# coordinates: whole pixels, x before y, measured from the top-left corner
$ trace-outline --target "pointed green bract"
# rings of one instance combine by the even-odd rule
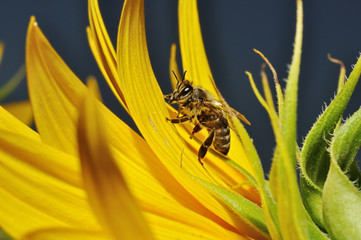
[[[361,59],[359,59],[350,75],[348,80],[344,86],[329,106],[319,118],[310,131],[305,140],[301,154],[300,164],[301,168],[301,175],[300,182],[302,194],[304,199],[304,203],[306,207],[313,219],[320,227],[324,228],[324,224],[322,214],[322,190],[328,171],[330,158],[327,151],[328,143],[331,138],[331,135],[347,104],[355,88],[361,73]]]
[[[279,109],[284,110],[282,115],[280,115],[280,123],[282,127],[281,131],[283,135],[292,160],[295,161],[296,137],[296,128],[297,108],[298,86],[299,74],[300,70],[301,58],[302,47],[303,29],[303,5],[302,0],[297,0],[297,14],[296,31],[294,43],[294,47],[292,61],[290,67],[289,74],[287,80],[287,85],[285,90],[284,107],[279,105]]]
[[[337,163],[343,172],[346,172],[351,181],[360,181],[361,175],[356,163],[355,158],[361,144],[361,108],[349,119],[334,133],[334,137],[331,144],[331,156]],[[361,182],[358,182],[359,187]]]
[[[269,234],[267,228],[262,210],[258,205],[248,200],[237,194],[226,189],[216,185],[203,180],[194,176],[191,177],[200,184],[205,187],[212,193],[215,195],[225,203],[242,219],[253,228],[264,236],[269,238]]]
[[[327,239],[310,218],[302,203],[302,199],[298,187],[296,171],[296,157],[297,153],[296,134],[297,100],[298,83],[300,64],[302,43],[303,21],[303,9],[302,0],[297,0],[297,20],[294,50],[290,71],[285,92],[285,97],[284,101],[279,101],[280,116],[278,116],[274,108],[270,105],[270,101],[266,101],[262,98],[253,81],[252,75],[248,73],[252,88],[260,102],[268,112],[276,139],[277,144],[274,159],[276,164],[272,166],[272,173],[270,177],[270,183],[268,186],[268,192],[272,197],[270,187],[272,187],[272,192],[277,200],[277,215],[279,222],[281,236],[271,236],[274,238],[281,239]]]

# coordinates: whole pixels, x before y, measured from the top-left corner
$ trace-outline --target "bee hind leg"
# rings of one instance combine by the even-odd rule
[[[190,139],[192,139],[195,133],[199,132],[202,128],[203,127],[199,124],[201,123],[197,123],[195,127],[194,127],[190,136]]]
[[[213,141],[214,137],[214,131],[212,130],[210,134],[207,138],[203,143],[200,148],[198,152],[198,161],[199,161],[202,166],[203,164],[201,160],[205,157],[205,156],[208,150],[208,149],[211,145]]]

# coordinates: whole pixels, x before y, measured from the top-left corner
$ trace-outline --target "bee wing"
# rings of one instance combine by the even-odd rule
[[[229,106],[227,106],[227,108],[228,112],[229,112],[233,115],[235,116],[240,120],[249,125],[251,125],[251,124],[246,118],[246,117],[231,107]]]
[[[231,107],[227,104],[226,105],[221,103],[222,102],[215,101],[215,104],[212,105],[214,105],[221,108],[226,114],[237,117],[240,120],[249,125],[251,125],[251,124],[244,115],[243,115],[236,110]]]
[[[215,84],[213,77],[210,75],[209,74],[210,80],[219,98],[220,102],[216,101],[223,107],[221,108],[229,114],[235,116],[240,120],[244,122],[249,125],[251,125],[251,123],[247,120],[245,116],[241,114],[237,111],[228,105],[227,103],[221,94],[219,90]]]

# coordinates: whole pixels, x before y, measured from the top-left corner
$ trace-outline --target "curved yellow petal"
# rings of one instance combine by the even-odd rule
[[[116,54],[104,24],[99,8],[98,1],[96,0],[88,0],[88,10],[90,26],[87,28],[87,32],[89,44],[96,61],[103,75],[111,89],[122,105],[127,110],[126,102],[122,93],[119,86],[119,80],[117,70],[117,65]]]
[[[41,228],[45,228],[57,226],[62,227],[68,226],[65,223],[41,211],[30,206],[17,197],[15,197],[7,191],[3,190],[0,186],[0,212],[1,210],[0,218],[0,222],[1,228],[5,230],[12,238],[16,239],[20,239],[28,233]]]
[[[157,239],[164,240],[175,239],[190,240],[203,239],[213,240],[217,239],[238,240],[252,239],[245,236],[243,236],[238,233],[230,231],[223,229],[216,225],[209,219],[205,220],[201,220],[197,225],[188,225],[186,221],[181,221],[169,218],[165,218],[150,214],[145,214],[148,220]]]
[[[195,86],[201,86],[208,91],[214,96],[218,98],[217,94],[214,88],[212,83],[213,79],[206,54],[202,38],[201,30],[199,21],[197,5],[197,1],[193,0],[179,0],[178,11],[179,35],[180,46],[182,59],[183,70],[187,71],[187,79],[191,80]]]
[[[55,240],[90,240],[106,240],[106,239],[110,240],[110,237],[108,236],[103,232],[91,230],[82,229],[66,228],[43,228],[45,229],[40,229],[29,233],[20,240],[50,240],[48,239]]]
[[[197,156],[188,150],[175,129],[170,123],[166,122],[165,117],[169,116],[167,110],[167,106],[163,98],[163,95],[157,83],[151,67],[146,44],[144,25],[144,1],[125,1],[118,33],[118,56],[119,60],[118,64],[119,76],[121,89],[126,99],[129,111],[140,131],[149,145],[165,167],[184,188],[198,201],[214,214],[212,217],[218,216],[229,224],[236,228],[239,228],[238,223],[232,216],[233,214],[223,206],[208,192],[189,178],[185,171],[200,177],[210,179],[207,174],[197,161]],[[179,167],[182,158],[190,162],[186,170]]]
[[[29,95],[33,109],[34,117],[37,129],[43,141],[48,144],[73,155],[77,152],[75,123],[77,118],[77,107],[79,104],[79,96],[82,96],[86,88],[81,82],[67,66],[55,51],[42,33],[36,22],[34,17],[32,17],[29,24],[26,43],[26,64]]]
[[[181,80],[182,76],[179,71],[179,70],[176,58],[176,44],[173,43],[171,46],[170,56],[169,65],[169,70],[170,78],[173,90],[175,89],[177,84],[177,80],[176,78],[177,76],[178,80]]]
[[[0,64],[1,64],[3,56],[5,46],[3,42],[0,41]]]
[[[30,103],[29,101],[23,101],[19,102],[14,102],[1,105],[10,113],[26,125],[29,126],[33,123],[33,115]]]
[[[96,108],[96,101],[90,95],[85,98],[79,118],[78,133],[79,153],[81,161],[84,184],[91,204],[99,220],[115,239],[153,239],[147,223],[139,208],[130,192],[122,175],[115,162],[109,147],[105,132],[109,131],[102,120]]]
[[[24,234],[28,231],[32,231],[38,228],[67,225],[93,229],[99,228],[88,206],[84,191],[79,188],[81,184],[80,180],[78,167],[72,157],[53,148],[39,142],[5,131],[0,131],[0,138],[0,225],[12,236]]]
[[[0,107],[0,129],[10,131],[17,134],[22,135],[37,141],[40,141],[40,136],[33,130],[18,119],[7,111],[1,106]]]
[[[101,95],[96,78],[92,76],[90,76],[87,78],[86,85],[91,92],[94,97],[101,102],[102,102],[102,98]]]
[[[48,146],[38,141],[25,136],[2,130],[0,130],[1,135],[0,140],[1,152],[7,156],[14,159],[14,170],[18,166],[28,165],[52,177],[65,182],[76,187],[81,187],[82,185],[80,178],[79,167],[75,158],[50,146]],[[8,161],[4,159],[0,159],[0,163],[6,164]]]

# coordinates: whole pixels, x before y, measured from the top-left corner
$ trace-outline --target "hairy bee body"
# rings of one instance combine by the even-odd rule
[[[230,147],[230,130],[227,119],[225,119],[223,115],[214,114],[214,111],[209,111],[205,110],[207,111],[202,112],[202,114],[197,116],[198,120],[203,126],[207,128],[208,131],[211,135],[211,131],[214,131],[214,135],[213,144],[214,148],[219,152],[225,155],[227,155],[229,151]]]
[[[214,134],[213,140],[212,142],[215,149],[226,156],[230,148],[230,130],[227,119],[224,112],[220,107],[220,103],[214,99],[214,97],[204,89],[198,87],[194,87],[192,96],[185,103],[180,105],[180,113],[187,116],[191,117],[195,125],[199,124],[201,128],[204,127],[208,130],[209,134]],[[200,157],[203,158],[206,152],[200,152]]]
[[[209,134],[207,138],[201,146],[198,152],[198,159],[201,164],[204,164],[200,161],[205,157],[209,147],[213,144],[215,150],[226,156],[230,149],[230,128],[224,108],[224,106],[219,102],[207,91],[199,87],[193,87],[191,82],[184,80],[185,72],[181,81],[177,79],[178,83],[174,92],[165,96],[166,99],[169,99],[169,104],[176,103],[180,106],[179,107],[177,118],[171,119],[166,119],[174,123],[181,123],[187,121],[192,121],[195,126],[192,131],[192,135],[204,128],[206,128]],[[247,119],[233,109],[229,110],[236,112],[241,119],[249,123]]]

